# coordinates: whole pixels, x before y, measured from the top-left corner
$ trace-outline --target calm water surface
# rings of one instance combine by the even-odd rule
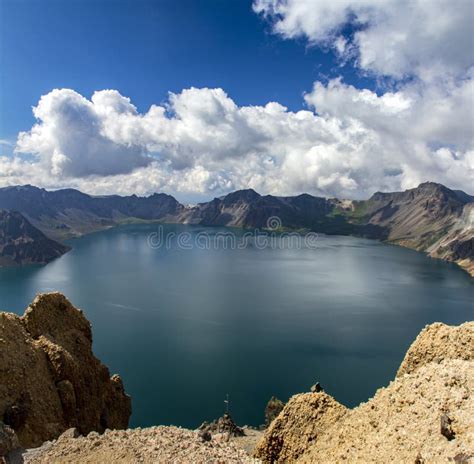
[[[21,314],[37,292],[59,290],[84,312],[93,325],[95,354],[115,372],[119,372],[133,400],[132,426],[171,424],[194,427],[221,414],[226,393],[230,395],[232,412],[239,424],[261,424],[265,403],[273,394],[285,400],[294,393],[305,391],[316,381],[345,405],[353,406],[373,395],[376,389],[392,379],[408,346],[422,327],[434,321],[456,324],[474,319],[474,280],[455,265],[427,258],[421,253],[368,240],[346,237],[320,237],[316,249],[260,249],[250,246],[245,249],[181,249],[174,243],[170,249],[149,247],[147,237],[158,225],[132,225],[94,234],[72,241],[73,251],[46,266],[0,270],[0,308]],[[165,232],[216,233],[218,229],[183,226],[165,226]]]

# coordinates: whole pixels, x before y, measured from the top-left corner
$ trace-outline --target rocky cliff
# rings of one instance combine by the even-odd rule
[[[471,202],[464,205],[460,216],[456,217],[446,233],[441,235],[436,242],[427,249],[431,257],[439,258],[458,263],[462,267],[474,277],[474,203]]]
[[[395,379],[388,387],[379,389],[371,400],[351,410],[346,408],[325,392],[300,394],[293,396],[266,432],[256,451],[256,456],[266,463],[300,462],[305,463],[336,463],[349,462],[372,463],[401,462],[422,464],[442,462],[467,463],[474,459],[474,371],[474,323],[470,322],[457,327],[450,327],[439,323],[430,325],[422,331],[408,351]]]
[[[91,327],[81,311],[77,309],[60,293],[52,293],[38,296],[21,317],[10,313],[0,313],[0,420],[15,431],[22,447],[32,447],[57,437],[68,428],[75,427],[84,435],[92,431],[102,432],[108,429],[126,429],[131,411],[131,400],[125,393],[120,377],[116,375],[110,376],[108,369],[93,355]]]
[[[426,182],[415,188],[403,192],[385,193],[379,192],[375,194],[367,201],[353,202],[352,210],[344,212],[350,221],[367,225],[371,224],[378,227],[384,231],[384,239],[389,242],[428,253],[430,256],[456,262],[474,276],[474,197],[460,191],[451,190],[442,185],[430,182]]]
[[[21,213],[10,211],[0,210],[0,266],[4,266],[24,264],[45,264],[60,256],[70,250],[69,247],[48,238],[39,230],[30,224],[30,223]]]

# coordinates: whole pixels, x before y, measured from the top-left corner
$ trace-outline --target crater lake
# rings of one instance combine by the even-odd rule
[[[126,390],[132,397],[131,427],[170,424],[193,428],[222,414],[226,395],[230,396],[230,410],[238,424],[258,425],[264,422],[263,411],[272,394],[285,401],[293,394],[306,391],[318,380],[325,390],[347,406],[353,406],[365,401],[393,378],[407,348],[425,325],[437,321],[455,325],[474,318],[474,280],[457,265],[429,258],[422,253],[365,239],[336,236],[319,236],[313,245],[288,246],[279,235],[270,246],[258,246],[255,236],[246,239],[245,246],[236,247],[218,243],[218,233],[234,234],[240,244],[246,231],[241,230],[175,225],[140,224],[123,226],[69,241],[73,250],[48,265],[0,269],[0,309],[21,314],[38,292],[62,291],[92,322],[95,355],[123,378]],[[164,238],[171,237],[168,243],[156,242],[159,227]],[[198,237],[205,237],[206,245],[197,247]],[[178,242],[184,235],[186,244]]]

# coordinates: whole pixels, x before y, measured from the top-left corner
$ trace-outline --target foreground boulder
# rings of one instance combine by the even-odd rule
[[[131,399],[126,395],[119,375],[111,376],[107,368],[93,355],[91,327],[81,311],[77,309],[60,293],[39,295],[21,317],[10,313],[0,313],[0,419],[15,431],[22,447],[40,446],[44,441],[54,439],[67,429],[74,427],[83,435],[93,431],[103,432],[107,429],[122,429],[127,427],[131,411]]]
[[[266,462],[279,462],[283,463],[296,461],[320,435],[345,415],[347,409],[324,392],[296,395],[292,397],[279,415],[271,424],[265,433],[264,438],[257,446],[255,456]]]
[[[439,323],[429,326],[422,331],[408,351],[395,380],[388,387],[379,389],[371,400],[351,410],[347,410],[324,393],[310,393],[297,395],[292,398],[272,424],[257,447],[255,456],[267,463],[281,462],[328,463],[352,462],[369,463],[404,462],[417,464],[442,462],[465,463],[474,462],[474,346],[474,323],[470,322],[457,327],[450,327]]]

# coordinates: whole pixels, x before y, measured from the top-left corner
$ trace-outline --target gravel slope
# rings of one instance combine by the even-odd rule
[[[177,464],[202,463],[214,464],[229,463],[257,463],[245,451],[223,436],[214,437],[210,442],[203,442],[195,431],[174,427],[159,426],[150,428],[108,431],[101,435],[92,432],[86,437],[73,438],[63,436],[51,444],[46,444],[39,450],[32,450],[23,456],[24,464],[86,464],[109,463],[120,464],[143,463],[173,463]]]

